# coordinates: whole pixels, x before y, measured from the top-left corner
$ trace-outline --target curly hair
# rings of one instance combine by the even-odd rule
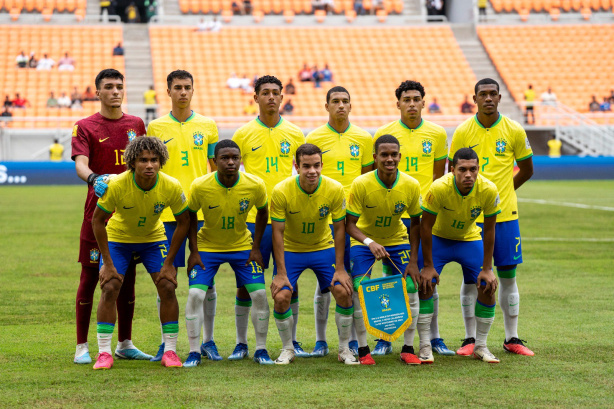
[[[425,91],[423,86],[420,82],[408,80],[401,83],[395,91],[395,93],[397,100],[400,100],[401,96],[405,91],[409,91],[413,90],[415,91],[419,91],[422,98],[426,97],[425,96]]]
[[[280,80],[274,76],[268,75],[264,75],[266,76],[259,77],[254,83],[254,90],[256,94],[258,94],[262,85],[265,84],[269,83],[278,85],[280,89],[280,93],[283,89],[283,86]]]
[[[135,162],[141,153],[146,150],[158,155],[161,169],[163,167],[169,158],[167,147],[159,138],[153,137],[136,137],[127,146],[124,153],[124,160],[126,164],[126,168],[131,171],[135,171]]]

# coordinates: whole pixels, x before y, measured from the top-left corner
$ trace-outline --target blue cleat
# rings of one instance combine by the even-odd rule
[[[314,349],[310,355],[312,357],[317,357],[315,358],[327,356],[329,352],[329,349],[326,341],[316,341],[316,343]]]
[[[376,339],[377,343],[372,354],[373,355],[384,355],[391,354],[392,352],[392,346],[390,342],[380,339]]]
[[[253,357],[254,362],[258,363],[262,365],[273,365],[276,363],[275,362],[271,360],[266,349],[259,349],[261,350],[257,350],[254,354],[254,359]]]
[[[238,343],[235,348],[233,352],[228,358],[230,360],[241,360],[247,357],[249,357],[249,354],[248,345],[243,343]]]
[[[294,351],[296,357],[307,358],[309,358],[311,355],[302,349],[302,343],[296,342],[298,341],[293,341]]]
[[[121,359],[134,360],[150,360],[154,357],[135,348],[128,349],[115,349],[115,356]]]
[[[150,359],[151,362],[160,362],[164,354],[165,344],[166,343],[161,343],[163,344],[160,344],[158,352],[157,352],[156,356]]]
[[[457,354],[453,351],[448,349],[448,348],[444,343],[442,338],[436,338],[431,340],[432,351],[440,355],[449,356],[453,356]]]
[[[349,346],[350,351],[352,352],[354,356],[358,356],[358,350],[359,346],[357,340],[353,340],[351,341],[350,341],[348,346]]]
[[[211,340],[207,342],[202,344],[200,350],[201,348],[201,353],[202,355],[207,357],[207,359],[215,361],[219,361],[223,360],[217,349],[215,342]]]
[[[75,364],[89,364],[93,361],[92,360],[90,356],[89,351],[86,351],[86,352],[77,357],[78,356],[75,356],[74,361]]]
[[[188,368],[190,368],[198,366],[201,362],[201,354],[197,352],[190,352],[188,357],[185,362],[184,361],[183,367]]]

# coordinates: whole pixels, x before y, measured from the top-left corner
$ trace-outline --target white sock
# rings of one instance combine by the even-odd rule
[[[404,345],[411,346],[413,347],[415,334],[419,318],[419,297],[417,292],[413,293],[408,293],[410,310],[412,317],[412,322],[410,326],[404,333]]]
[[[288,349],[293,350],[292,335],[293,317],[292,315],[284,319],[275,318],[276,325],[282,342],[283,349]]]
[[[157,297],[157,302],[156,300],[158,316],[160,324],[161,336],[161,343],[164,343],[164,335],[162,329],[161,321],[160,317],[161,301],[161,300],[158,294]]]
[[[346,315],[336,311],[335,314],[335,320],[337,327],[339,335],[339,351],[343,348],[348,348],[349,339],[351,334],[352,325],[353,317],[353,313],[350,315]]]
[[[430,339],[441,338],[439,333],[438,320],[439,297],[436,285],[432,296],[433,300],[433,307],[434,309],[430,326]]]
[[[518,324],[519,306],[519,294],[516,282],[516,278],[503,278],[499,277],[499,283],[500,281],[498,301],[503,313],[504,324],[506,341],[508,341],[512,338],[518,338],[517,328]]]
[[[165,344],[164,353],[168,351],[172,351],[176,352],[176,345],[178,334],[179,333],[166,333],[163,335]]]
[[[297,298],[292,298],[291,301],[290,307],[292,311],[293,320],[292,335],[292,340],[295,341],[297,340],[296,333],[297,335],[298,313],[299,315],[299,299]]]
[[[112,353],[111,346],[111,342],[113,334],[111,333],[97,333],[97,334],[99,353],[103,353],[105,352],[111,355]]]
[[[426,345],[430,345],[431,335],[431,330],[432,314],[420,314],[418,318],[417,328],[419,336],[419,347],[421,348]]]
[[[88,342],[85,343],[77,344],[76,347],[75,357],[79,357],[85,353],[85,352],[89,352],[89,347]]]
[[[360,303],[358,294],[355,290],[353,293],[354,313],[353,317],[354,319],[354,327],[357,337],[359,347],[364,347],[368,346],[367,341],[367,332],[366,327],[363,320],[363,312]]]
[[[126,349],[137,349],[133,344],[131,340],[130,339],[126,339],[126,340],[119,342],[118,342],[116,350],[117,349],[123,350]]]
[[[203,329],[203,343],[205,343],[212,340],[214,335],[214,324],[216,312],[217,295],[215,285],[207,290],[205,299],[203,305],[204,314]]]
[[[247,344],[247,336],[249,319],[250,309],[251,311],[252,299],[248,300],[240,299],[236,298],[235,303],[235,315],[236,337],[236,343]]]
[[[190,288],[185,312],[186,326],[190,349],[190,352],[200,352],[200,347],[201,329],[204,319],[204,312],[202,306],[206,296],[206,291],[199,288]]]
[[[465,339],[470,338],[475,338],[476,336],[475,304],[477,299],[478,292],[475,284],[465,284],[463,280],[461,287],[460,297],[462,313],[465,325]]]
[[[262,349],[266,349],[266,344],[268,329],[270,312],[265,289],[261,289],[249,293],[253,303],[251,314],[252,323],[254,327],[256,340],[256,351]]]
[[[488,334],[492,324],[494,321],[494,317],[488,318],[476,317],[476,338],[475,347],[482,346],[487,346],[487,340]]]
[[[315,319],[316,337],[316,341],[327,341],[326,333],[328,318],[329,311],[331,300],[331,296],[330,291],[324,294],[320,291],[319,282],[315,290],[314,299],[314,313]]]

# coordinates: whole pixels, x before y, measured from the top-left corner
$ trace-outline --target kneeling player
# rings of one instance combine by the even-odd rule
[[[403,274],[408,279],[406,284],[413,324],[404,333],[404,344],[400,357],[405,364],[422,364],[414,352],[413,345],[419,310],[417,287],[419,276],[417,259],[420,236],[420,186],[416,179],[397,170],[401,158],[399,141],[393,136],[387,134],[379,137],[374,144],[375,171],[362,175],[354,180],[350,192],[350,199],[347,212],[347,230],[352,238],[350,260],[354,285],[354,303],[359,304],[357,292],[359,284],[366,276],[370,277],[370,270],[376,260],[382,260],[394,274]],[[366,365],[375,365],[367,343],[367,333],[361,308],[356,308],[354,312],[354,322],[358,338],[360,363]],[[411,225],[408,239],[407,229],[400,217],[406,212],[410,215]]]
[[[351,280],[344,268],[345,226],[345,203],[343,187],[339,182],[321,175],[322,163],[322,152],[317,146],[310,144],[303,144],[296,151],[296,168],[299,175],[290,177],[279,183],[273,190],[271,201],[271,215],[273,235],[274,263],[274,278],[271,285],[271,290],[274,301],[274,314],[276,323],[283,345],[283,349],[275,364],[289,364],[294,360],[295,354],[292,339],[293,316],[290,307],[292,292],[302,272],[306,269],[314,270],[322,293],[332,292],[337,304],[335,316],[339,334],[339,350],[338,359],[346,364],[359,364],[347,345],[351,334],[353,309]],[[328,223],[329,213],[333,217],[334,241]]]
[[[465,285],[476,285],[478,289],[477,301],[475,305],[476,329],[476,338],[473,356],[486,362],[495,363],[500,361],[487,349],[486,340],[495,315],[495,296],[497,281],[492,269],[496,216],[501,212],[497,188],[492,182],[478,174],[479,165],[477,153],[470,148],[462,148],[455,153],[452,163],[451,172],[434,182],[426,196],[422,207],[424,211],[421,228],[421,235],[424,260],[424,267],[421,272],[420,297],[420,317],[418,323],[418,329],[420,337],[420,356],[432,362],[433,358],[430,344],[428,339],[433,311],[432,295],[435,287],[434,283],[439,283],[439,275],[446,264],[455,261],[462,266]],[[484,242],[476,225],[476,218],[484,212]],[[473,301],[467,304],[473,305]]]
[[[124,154],[125,161],[129,170],[112,179],[104,196],[99,200],[93,216],[92,227],[101,251],[100,282],[102,291],[97,314],[97,326],[99,353],[94,369],[110,369],[113,364],[110,345],[116,317],[115,304],[126,271],[134,253],[138,254],[156,286],[161,300],[160,318],[165,340],[165,349],[161,363],[167,367],[182,367],[181,362],[175,353],[178,330],[178,305],[175,293],[176,283],[176,271],[173,265],[174,258],[189,229],[189,219],[186,200],[179,181],[159,171],[168,159],[168,152],[163,142],[156,138],[137,138],[129,143]],[[160,215],[166,206],[171,208],[178,224],[169,247]],[[106,228],[104,223],[109,214],[114,212]]]
[[[215,148],[215,161],[218,171],[198,178],[191,185],[188,206],[191,212],[190,247],[191,253],[188,262],[189,294],[186,309],[186,324],[190,346],[190,353],[184,367],[195,367],[201,362],[200,345],[200,331],[204,317],[202,305],[208,289],[212,287],[214,278],[221,264],[229,263],[236,275],[237,288],[245,287],[253,303],[252,320],[256,335],[256,350],[253,360],[261,364],[273,364],[266,349],[266,342],[269,319],[269,310],[264,283],[263,262],[259,247],[268,218],[266,186],[259,177],[239,171],[241,160],[241,153],[237,144],[230,140],[222,140]],[[248,213],[254,206],[258,209],[253,243],[246,222]],[[203,212],[204,224],[199,232],[197,228],[196,213],[200,208]],[[247,345],[243,344],[246,356],[248,355]]]

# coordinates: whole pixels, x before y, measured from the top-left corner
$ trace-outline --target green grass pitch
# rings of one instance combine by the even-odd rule
[[[464,357],[436,357],[434,366],[407,367],[398,361],[402,338],[394,343],[394,354],[378,358],[376,367],[349,367],[338,363],[335,352],[322,359],[298,359],[291,366],[259,366],[252,362],[207,361],[193,369],[165,369],[158,363],[117,361],[112,371],[93,371],[91,365],[72,364],[75,340],[74,303],[80,268],[76,262],[85,186],[36,187],[0,187],[0,407],[167,407],[254,407],[345,407],[360,408],[389,407],[614,407],[614,324],[612,264],[614,249],[614,181],[534,181],[521,188],[518,197],[607,207],[600,210],[527,202],[520,202],[521,228],[525,263],[518,268],[521,308],[518,333],[536,353],[535,357],[513,356],[502,351],[504,334],[500,307],[489,338],[489,348],[502,362],[495,366]],[[138,271],[133,340],[144,352],[155,353],[161,338],[155,304],[155,287],[141,265]],[[450,348],[457,349],[464,334],[458,294],[461,277],[460,267],[449,264],[442,273],[440,292],[440,332]],[[234,275],[224,266],[216,278],[218,298],[215,338],[222,355],[227,358],[234,346]],[[313,294],[316,280],[310,271],[300,278],[300,313],[298,339],[309,352],[314,346]],[[188,347],[183,315],[187,294],[185,268],[179,276],[180,333],[177,353],[185,360]],[[273,358],[278,356],[281,344],[272,318],[269,329],[268,348]],[[337,345],[332,305],[328,332],[329,344],[334,352]],[[97,352],[94,314],[90,328],[90,350],[94,358]],[[255,342],[250,323],[249,342],[252,349]],[[96,305],[100,294],[97,289],[94,300]]]

